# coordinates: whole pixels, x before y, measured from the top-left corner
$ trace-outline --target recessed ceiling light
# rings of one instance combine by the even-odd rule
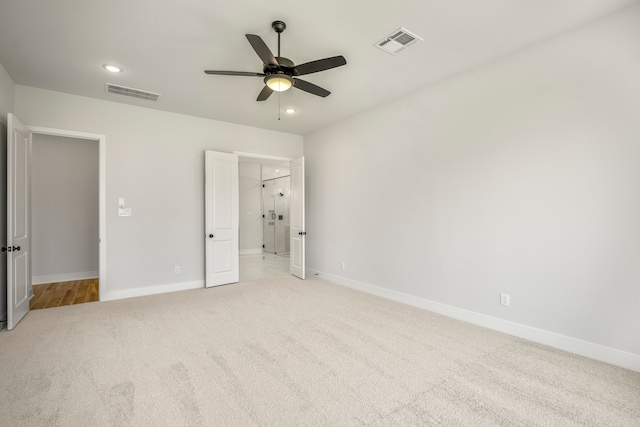
[[[104,64],[103,66],[106,70],[114,73],[118,73],[122,71],[120,68],[112,65]]]
[[[292,114],[296,112],[296,109],[292,108],[286,108],[284,111],[287,113]]]

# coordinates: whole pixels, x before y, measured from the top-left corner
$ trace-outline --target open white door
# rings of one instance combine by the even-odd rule
[[[206,272],[205,286],[209,287],[239,282],[239,236],[238,232],[239,214],[238,159],[236,154],[223,153],[212,151],[205,151],[205,254],[206,260],[205,264]]]
[[[7,252],[7,329],[11,331],[29,311],[29,301],[33,293],[31,285],[30,234],[30,177],[31,155],[31,133],[12,114],[8,114],[7,175],[7,246],[1,249]]]
[[[290,274],[305,280],[305,214],[304,157],[301,158],[291,161],[290,178],[290,189],[291,193],[290,200]]]

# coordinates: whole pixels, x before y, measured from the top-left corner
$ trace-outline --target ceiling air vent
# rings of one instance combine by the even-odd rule
[[[423,41],[423,39],[403,28],[400,28],[395,31],[375,44],[375,46],[391,54],[396,55],[402,52],[419,41]]]
[[[110,93],[132,97],[142,99],[153,101],[157,101],[160,95],[161,94],[141,90],[122,86],[115,85],[110,83],[106,83],[106,92]]]

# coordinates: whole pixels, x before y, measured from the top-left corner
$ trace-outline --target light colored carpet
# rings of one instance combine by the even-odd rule
[[[304,281],[287,277],[212,288],[109,302],[55,308],[31,312],[13,332],[0,332],[0,425],[5,426],[146,426],[325,425],[549,425],[640,426],[640,374],[495,332],[316,279]]]

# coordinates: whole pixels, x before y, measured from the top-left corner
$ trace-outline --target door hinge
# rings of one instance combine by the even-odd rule
[[[265,245],[263,243],[262,248],[265,248]]]

